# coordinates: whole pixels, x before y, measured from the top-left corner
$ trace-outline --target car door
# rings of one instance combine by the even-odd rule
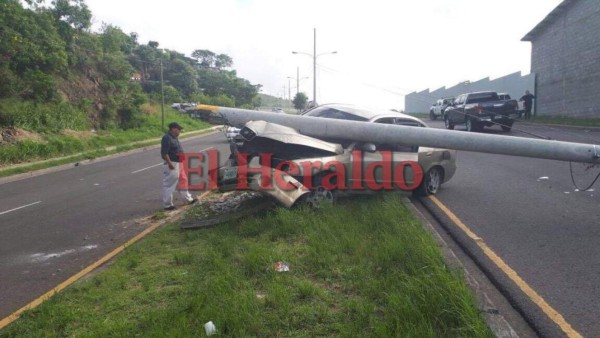
[[[458,97],[454,102],[452,107],[450,111],[449,117],[450,121],[455,123],[464,121],[464,113],[463,115],[464,106],[466,95],[463,94]]]
[[[375,143],[375,152],[363,151],[361,159],[353,158],[353,162],[357,160],[362,161],[362,178],[363,186],[376,190],[385,189],[398,189],[397,180],[401,178],[410,186],[412,183],[412,173],[408,173],[407,170],[400,170],[402,177],[395,177],[396,168],[400,163],[409,161],[418,162],[418,147],[409,145],[393,144]],[[385,117],[372,121],[376,123],[393,124],[409,126],[422,126],[417,122],[412,120],[393,117]]]

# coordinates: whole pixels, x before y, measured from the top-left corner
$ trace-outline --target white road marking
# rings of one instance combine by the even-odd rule
[[[0,215],[6,214],[11,212],[14,211],[21,209],[38,204],[42,202],[43,201],[38,201],[36,202],[22,206],[9,210],[2,212],[0,212]]]
[[[161,161],[161,163],[154,165],[138,170],[131,172],[131,174],[135,174],[140,172],[146,170],[162,165],[163,164]]]
[[[159,166],[163,164],[162,161],[161,163],[144,168],[131,172],[131,174],[135,174],[140,172],[143,171]],[[199,151],[201,153],[205,151],[214,148],[212,147],[208,147],[210,148],[203,149]]]

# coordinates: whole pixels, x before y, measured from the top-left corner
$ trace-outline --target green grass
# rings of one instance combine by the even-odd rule
[[[154,139],[149,141],[141,141],[133,143],[116,146],[113,148],[106,148],[97,150],[87,151],[80,154],[69,156],[62,158],[40,162],[36,162],[31,164],[26,164],[15,167],[9,167],[5,169],[0,169],[0,177],[4,177],[33,171],[53,167],[85,160],[95,159],[100,157],[128,151],[133,149],[145,147],[158,144]],[[197,135],[198,134],[191,134],[189,135],[181,135],[179,139],[185,139],[185,138]]]
[[[115,146],[123,146],[129,143],[160,137],[164,132],[161,126],[161,117],[157,115],[148,115],[143,117],[143,121],[140,128],[121,130],[123,129],[102,130],[88,137],[78,137],[60,134],[42,134],[43,141],[39,142],[30,140],[25,140],[10,144],[0,146],[0,166],[47,159],[90,151],[104,151],[106,147]],[[178,121],[184,128],[185,132],[207,128],[208,124],[176,112],[166,111],[165,123],[172,121]]]
[[[529,121],[547,124],[568,125],[574,126],[595,127],[600,127],[600,118],[584,118],[562,117],[555,117],[539,116],[535,116]]]
[[[366,337],[492,337],[461,274],[447,267],[433,238],[411,215],[394,193],[382,196],[345,201],[335,206],[326,206],[317,211],[302,209],[280,209],[261,217],[253,217],[205,230],[181,232],[176,223],[161,229],[127,250],[111,266],[85,281],[80,281],[34,310],[28,311],[17,321],[0,333],[0,337],[126,336],[163,337],[204,337],[203,323],[214,321],[220,336],[307,337],[321,336]],[[276,273],[272,267],[277,260],[289,262],[291,271]]]

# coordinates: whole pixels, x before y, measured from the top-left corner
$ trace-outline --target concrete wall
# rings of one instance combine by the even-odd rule
[[[600,117],[600,0],[580,0],[575,1],[548,26],[532,40],[532,72],[537,73],[537,114],[553,116]]]
[[[442,87],[433,91],[426,90],[409,94],[405,96],[405,112],[412,113],[419,113],[428,112],[432,104],[442,97],[455,97],[461,94],[480,91],[493,91],[510,94],[512,98],[519,98],[528,90],[535,95],[535,74],[529,74],[522,77],[520,72],[516,72],[493,80],[486,78],[474,82],[466,83],[461,83],[449,88]]]

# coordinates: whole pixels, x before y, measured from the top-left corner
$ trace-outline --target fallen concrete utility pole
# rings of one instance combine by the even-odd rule
[[[213,114],[215,122],[228,124],[239,127],[243,126],[246,122],[261,120],[290,127],[305,135],[317,138],[353,140],[363,142],[414,145],[507,155],[576,162],[595,163],[600,163],[600,145],[567,142],[495,135],[460,132],[448,130],[362,122],[265,112],[232,108],[216,107]]]

